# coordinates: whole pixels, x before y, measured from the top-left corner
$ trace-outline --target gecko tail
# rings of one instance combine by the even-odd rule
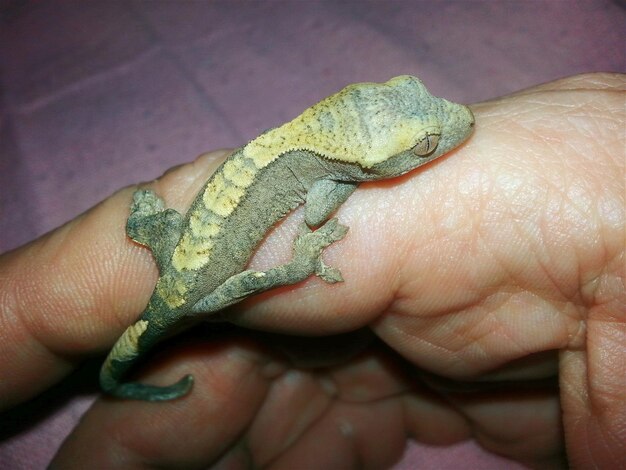
[[[103,365],[100,372],[100,384],[104,392],[113,396],[121,398],[155,402],[172,400],[186,395],[191,389],[194,381],[192,375],[187,375],[174,384],[167,386],[156,386],[132,382],[122,384],[121,379],[133,365],[139,355],[160,338],[159,331],[150,327],[150,322],[143,319],[128,327],[112,348]]]
[[[119,398],[157,402],[173,400],[188,394],[192,387],[194,381],[192,375],[186,375],[177,382],[168,386],[155,386],[138,383],[122,383],[107,391],[111,395]]]

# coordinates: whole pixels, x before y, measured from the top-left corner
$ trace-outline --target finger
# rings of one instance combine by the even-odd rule
[[[279,455],[267,466],[273,470],[301,468],[302,462],[311,462],[311,469],[354,468],[388,468],[400,458],[405,447],[407,437],[405,431],[402,404],[398,397],[387,400],[363,404],[338,403],[301,436],[299,440]]]
[[[155,282],[157,273],[150,253],[127,239],[124,229],[133,188],[127,188],[120,191],[76,219],[21,248],[0,256],[0,378],[0,402],[3,408],[32,397],[66,374],[84,354],[104,351],[128,324],[134,320],[145,305]],[[186,205],[225,152],[204,156],[196,163],[178,168],[153,184],[171,205],[180,207]]]
[[[591,310],[587,324],[585,347],[581,348],[572,348],[562,352],[560,364],[563,416],[570,462],[574,467],[619,468],[624,461],[626,436],[626,369],[625,365],[626,337],[626,295],[623,289],[625,275],[623,257],[615,262],[622,264],[618,271],[622,278],[605,279],[597,285],[596,298],[597,304]]]
[[[292,401],[285,400],[285,395],[276,394],[274,402],[268,398],[248,434],[249,451],[258,465],[274,469],[298,467],[299,462],[313,462],[316,468],[358,468],[366,462],[369,468],[386,468],[399,458],[409,437],[434,444],[448,444],[469,437],[469,427],[462,416],[452,408],[416,382],[411,367],[388,349],[373,346],[344,365],[315,372],[320,379],[317,387],[322,388],[325,394],[315,395],[311,386],[308,394],[300,396],[300,389]],[[277,416],[293,416],[287,425],[276,425]],[[291,388],[295,380],[310,380],[300,374],[292,376]],[[307,403],[305,407],[290,407],[289,403]],[[233,450],[232,460],[240,458],[240,453]],[[268,442],[268,435],[274,438]]]
[[[446,394],[447,398],[471,425],[472,434],[479,444],[489,451],[535,467],[557,468],[565,466],[560,406],[557,389],[553,386],[538,386],[531,390],[499,391],[456,394]],[[524,384],[527,389],[531,384]]]

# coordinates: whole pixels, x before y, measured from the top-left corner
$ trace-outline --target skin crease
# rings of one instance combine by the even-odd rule
[[[465,145],[424,168],[389,182],[363,184],[338,211],[339,220],[351,228],[346,238],[324,251],[327,263],[340,268],[347,282],[330,287],[319,279],[265,293],[231,309],[224,315],[241,326],[274,333],[261,334],[233,328],[208,339],[196,336],[166,344],[136,375],[144,383],[168,384],[189,372],[197,378],[192,394],[167,405],[99,398],[60,449],[51,468],[82,468],[96,461],[106,468],[243,468],[249,464],[274,470],[309,462],[311,468],[386,468],[400,457],[408,436],[427,443],[448,444],[472,437],[488,450],[539,468],[570,465],[576,468],[614,468],[626,455],[626,326],[624,178],[624,75],[592,74],[555,81],[472,107],[476,120],[475,134]],[[126,239],[124,229],[133,188],[126,188],[66,225],[0,258],[0,405],[6,409],[39,394],[69,373],[83,356],[104,353],[144,307],[158,275],[150,252]],[[381,339],[363,353],[322,368],[299,368],[270,346],[283,342],[277,333],[308,336],[344,333],[367,327]],[[173,207],[183,211],[226,153],[216,152],[171,170],[151,185]],[[272,266],[289,259],[288,245],[303,214],[297,212],[270,235],[253,260],[254,269]],[[318,350],[315,337],[297,342]],[[291,354],[295,364],[311,360]]]

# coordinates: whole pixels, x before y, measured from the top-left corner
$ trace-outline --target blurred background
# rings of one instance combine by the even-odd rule
[[[434,94],[465,103],[486,100],[557,78],[590,71],[626,71],[626,13],[623,2],[606,0],[378,1],[105,1],[36,1],[0,0],[0,253],[12,249],[68,221],[123,186],[158,177],[169,167],[190,161],[205,150],[241,146],[261,132],[296,116],[309,105],[355,81],[383,81],[400,74],[419,75]],[[66,386],[57,399],[41,400],[21,411],[19,423],[12,419],[0,421],[0,468],[43,468],[97,393],[95,382],[86,389]],[[414,468],[522,468],[516,464],[488,454],[472,441],[440,449],[413,442],[396,470]]]

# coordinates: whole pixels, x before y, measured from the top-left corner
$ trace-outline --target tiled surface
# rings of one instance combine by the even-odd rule
[[[626,19],[625,10],[612,1],[464,1],[452,2],[274,1],[262,2],[74,1],[36,2],[5,0],[0,5],[0,251],[15,247],[72,218],[122,186],[156,177],[170,166],[193,159],[199,152],[226,146],[238,146],[261,131],[284,121],[319,99],[354,81],[382,81],[404,72],[421,76],[434,93],[465,102],[487,99],[559,77],[589,71],[621,71],[625,70],[623,34]],[[85,408],[84,398],[77,398],[27,426],[26,430],[0,445],[0,464],[10,462],[17,468],[42,468]],[[482,452],[472,442],[447,449],[412,446],[400,468],[491,468],[514,467]]]

